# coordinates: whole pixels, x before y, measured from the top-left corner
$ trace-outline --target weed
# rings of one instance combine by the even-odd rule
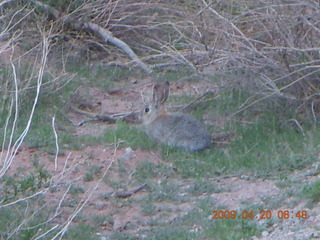
[[[38,184],[39,188],[44,187],[48,187],[48,180],[52,178],[51,177],[52,175],[48,172],[49,171],[42,166],[39,166],[36,170],[37,175],[38,179]]]
[[[98,214],[100,215],[96,215],[92,216],[92,223],[93,221],[94,225],[98,225],[101,226],[107,224],[111,225],[111,223],[113,223],[111,218],[106,215]]]
[[[82,223],[83,224],[75,225],[69,228],[65,236],[66,239],[69,240],[69,239],[72,240],[76,239],[81,240],[96,240],[100,239],[96,234],[97,228],[91,225]]]
[[[83,178],[84,181],[87,182],[93,181],[94,177],[93,178],[93,173],[91,172],[86,172],[84,177]]]
[[[46,218],[50,213],[49,209],[39,207],[39,203],[35,197],[31,202],[22,202],[13,206],[1,207],[0,210],[0,227],[1,239],[25,240],[32,239],[41,231],[47,231],[45,230],[51,227],[46,223]],[[46,236],[50,239],[50,233]]]
[[[292,170],[302,168],[315,161],[317,148],[311,147],[320,144],[320,138],[309,131],[305,133],[310,137],[302,139],[302,135],[294,130],[288,130],[284,131],[275,123],[274,114],[270,114],[268,122],[257,119],[253,124],[231,123],[232,122],[225,123],[231,132],[235,132],[238,137],[231,142],[227,148],[221,149],[213,148],[191,154],[177,149],[163,148],[162,152],[162,156],[172,162],[180,175],[186,178],[203,178],[211,176],[214,174],[228,174],[232,173],[241,174],[250,172],[258,176],[266,176],[275,172],[292,171]]]
[[[157,212],[157,208],[155,204],[153,203],[152,199],[152,195],[148,194],[150,195],[147,195],[145,199],[142,201],[141,202],[141,213],[145,216],[154,216]]]
[[[121,232],[115,232],[113,233],[109,236],[109,239],[112,240],[136,240],[137,238],[138,237],[131,233]]]
[[[302,193],[303,193],[305,198],[309,199],[313,202],[316,203],[320,201],[320,180],[315,181],[315,182],[304,187],[303,186]]]
[[[256,223],[252,220],[246,220],[239,218],[241,219],[226,219],[212,220],[212,223],[206,225],[203,231],[203,234],[206,238],[211,239],[249,239],[253,236],[257,235],[261,231]]]
[[[188,191],[190,193],[193,195],[210,194],[210,193],[219,192],[226,190],[227,189],[222,189],[218,187],[214,184],[208,180],[204,179],[197,179],[189,186]]]
[[[180,67],[179,67],[172,69],[169,70],[160,75],[159,76],[157,80],[160,81],[164,81],[166,80],[170,82],[172,81],[173,82],[177,80],[177,79],[184,78],[187,76],[195,76],[189,79],[190,80],[198,80],[198,78],[193,74],[193,70],[186,66],[182,66]]]
[[[89,153],[88,154],[88,159],[92,160],[93,159],[95,158],[94,154],[91,152]]]
[[[72,185],[70,188],[69,193],[72,195],[77,195],[85,192],[85,191],[84,187],[76,185]]]
[[[146,162],[142,162],[136,169],[136,173],[134,175],[135,179],[136,179],[140,182],[145,182],[149,179],[160,177],[169,177],[173,175],[174,174],[173,171],[172,167],[167,166],[164,164],[155,164],[149,161],[144,161]]]
[[[87,168],[87,172],[85,173],[84,180],[85,182],[89,182],[93,180],[94,180],[95,176],[99,176],[101,172],[101,169],[102,167],[98,165],[93,164],[89,164],[89,166]]]
[[[182,202],[185,200],[179,193],[180,187],[179,189],[179,184],[172,182],[165,181],[165,182],[158,184],[160,185],[155,185],[151,186],[151,188],[152,196],[153,200],[161,202],[164,201],[172,201],[177,202],[175,201]]]

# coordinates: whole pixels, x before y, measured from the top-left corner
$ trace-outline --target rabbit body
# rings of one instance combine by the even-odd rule
[[[196,119],[186,114],[180,113],[169,113],[165,110],[164,103],[167,100],[169,92],[169,82],[155,85],[153,95],[153,99],[152,104],[144,108],[143,115],[143,121],[147,134],[151,137],[164,144],[175,147],[181,148],[187,151],[192,152],[204,149],[210,147],[211,143],[211,135],[206,130],[203,124]]]
[[[192,152],[204,149],[210,147],[211,143],[211,136],[207,132],[204,127],[199,121],[192,117],[188,115],[181,113],[173,113],[171,114],[160,115],[157,119],[147,125],[146,126],[146,131],[148,135],[162,143],[171,146],[177,147]]]

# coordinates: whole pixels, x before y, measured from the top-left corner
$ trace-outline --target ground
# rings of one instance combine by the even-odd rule
[[[109,233],[122,232],[137,234],[143,239],[144,233],[154,226],[152,220],[168,224],[184,216],[196,208],[194,203],[202,199],[210,199],[215,206],[223,206],[223,208],[213,209],[206,213],[208,221],[214,224],[222,219],[214,219],[214,211],[230,211],[234,210],[241,214],[245,209],[250,212],[251,208],[245,208],[249,203],[266,207],[267,203],[281,201],[282,203],[268,209],[263,208],[261,212],[254,211],[253,221],[266,229],[251,239],[320,239],[320,208],[319,204],[308,209],[306,200],[296,199],[295,197],[283,199],[290,186],[278,187],[277,180],[269,179],[260,179],[253,176],[242,175],[216,176],[206,179],[216,190],[212,192],[203,191],[198,194],[190,195],[188,191],[195,184],[195,179],[184,179],[174,174],[176,170],[169,161],[162,159],[161,155],[157,150],[151,151],[120,146],[125,139],[118,139],[114,144],[96,144],[92,146],[84,146],[79,150],[64,150],[63,154],[56,156],[40,149],[23,147],[19,150],[9,170],[8,174],[13,176],[18,173],[19,177],[26,175],[34,169],[36,159],[40,159],[40,163],[46,169],[53,174],[52,187],[44,194],[45,202],[57,207],[58,214],[54,222],[62,225],[79,208],[83,211],[73,220],[73,224],[84,223],[99,225],[99,230],[96,234],[103,239],[108,239]],[[133,82],[124,89],[116,89],[106,92],[94,87],[87,89],[79,88],[72,100],[72,104],[88,112],[99,114],[127,113],[140,110],[150,95],[153,82]],[[169,174],[156,176],[153,183],[132,180],[139,166],[152,163],[151,167],[162,165]],[[91,122],[74,128],[74,134],[79,137],[89,135],[97,136],[116,126],[99,122]],[[177,187],[178,195],[172,200],[168,197],[163,197],[160,191],[156,193],[164,200],[149,204],[146,200],[155,187],[161,187],[162,182],[169,182]],[[194,83],[178,83],[171,86],[171,94],[201,94],[209,88],[205,81]],[[317,176],[307,174],[310,169],[303,169],[292,172],[290,178],[299,182],[310,183],[316,180]],[[70,109],[66,112],[68,119],[75,125],[84,120],[89,118]],[[144,187],[126,198],[119,197],[116,193],[129,191],[140,186],[145,183]],[[289,209],[291,214],[289,219],[279,219],[278,215]],[[308,219],[300,219],[294,216],[300,211],[305,211],[308,215]],[[195,233],[203,229],[195,223],[188,231]],[[273,216],[269,219],[263,219],[266,211],[271,211]],[[297,200],[299,204],[290,204]],[[185,196],[190,199],[185,200]]]

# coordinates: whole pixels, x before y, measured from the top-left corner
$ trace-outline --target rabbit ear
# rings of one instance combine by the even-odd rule
[[[156,107],[158,107],[163,104],[164,104],[167,99],[168,99],[169,93],[169,83],[170,82],[166,81],[160,84],[161,83],[159,83],[154,86],[153,93],[153,103],[154,103]]]

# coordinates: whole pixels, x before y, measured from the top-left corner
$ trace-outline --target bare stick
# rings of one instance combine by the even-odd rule
[[[8,150],[6,158],[1,170],[0,171],[0,178],[2,178],[11,165],[14,158],[29,130],[31,125],[37,104],[39,99],[42,82],[44,73],[44,69],[46,65],[49,48],[49,44],[47,36],[43,35],[43,45],[42,52],[41,67],[38,74],[37,83],[36,96],[35,96],[30,115],[24,130],[18,138],[14,143],[12,147],[11,146],[11,144],[15,130],[15,127],[18,116],[18,92],[19,92],[17,84],[17,78],[14,64],[12,62],[13,74],[14,72],[15,92],[15,97],[14,101],[16,106],[15,115],[12,129],[12,133],[10,137],[9,148],[11,147],[12,148]]]
[[[52,121],[52,127],[54,132],[55,140],[56,148],[55,161],[54,159],[55,165],[55,171],[57,171],[58,159],[59,150],[58,137],[55,127],[55,116],[53,116]]]

